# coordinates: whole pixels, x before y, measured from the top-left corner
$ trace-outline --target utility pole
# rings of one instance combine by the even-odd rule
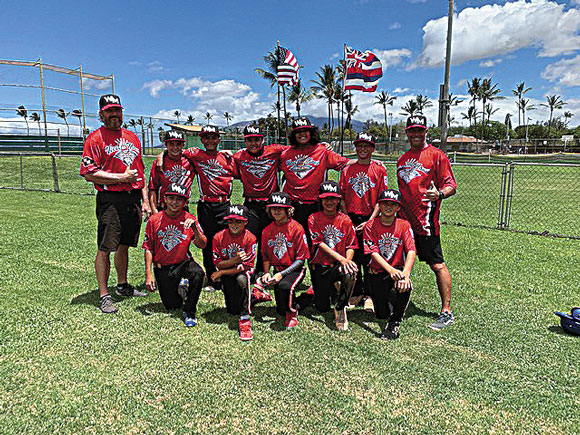
[[[447,147],[448,126],[449,114],[449,86],[450,74],[451,52],[452,30],[454,4],[454,0],[449,0],[448,21],[446,50],[445,69],[445,75],[443,87],[439,102],[440,106],[441,145],[442,149],[445,151]]]

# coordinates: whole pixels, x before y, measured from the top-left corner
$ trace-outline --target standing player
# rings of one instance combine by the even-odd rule
[[[115,313],[117,310],[108,291],[108,282],[110,271],[110,253],[115,251],[114,262],[117,275],[116,294],[123,296],[146,296],[146,293],[138,291],[127,282],[128,258],[128,248],[137,246],[141,225],[142,213],[148,216],[151,212],[145,182],[141,145],[136,135],[128,130],[121,127],[123,123],[123,109],[119,96],[110,94],[102,96],[99,100],[99,114],[103,126],[92,133],[85,140],[80,170],[80,174],[88,181],[93,183],[97,191],[96,210],[98,225],[97,244],[98,248],[95,263],[95,269],[100,295],[100,308],[103,313]]]
[[[192,327],[197,325],[196,311],[204,277],[203,269],[193,259],[188,249],[192,241],[196,247],[202,248],[206,247],[207,240],[196,218],[183,209],[189,198],[189,191],[186,186],[173,183],[168,186],[164,196],[166,209],[152,216],[147,223],[143,247],[145,251],[146,287],[153,292],[157,287],[163,304],[168,311],[183,307],[184,326]],[[184,301],[178,290],[181,278],[189,280]],[[152,266],[155,278],[151,274]]]
[[[357,158],[356,162],[348,166],[341,172],[340,181],[340,186],[344,196],[343,209],[347,212],[355,227],[358,241],[358,248],[355,254],[354,260],[359,266],[355,288],[353,294],[353,305],[356,305],[363,296],[366,311],[373,311],[372,299],[369,297],[367,279],[369,258],[364,254],[363,237],[363,231],[365,224],[376,217],[379,213],[377,200],[379,193],[388,188],[388,181],[386,169],[383,165],[371,160],[375,148],[376,138],[368,132],[360,132],[354,142]]]
[[[399,337],[399,327],[409,302],[412,288],[410,277],[416,254],[412,230],[408,221],[396,217],[397,213],[401,208],[400,193],[392,189],[381,192],[378,200],[380,207],[380,216],[374,219],[365,226],[364,233],[365,252],[371,256],[369,279],[369,285],[377,319],[386,319],[388,322],[381,335],[381,339],[395,339]]]
[[[217,270],[212,277],[213,282],[221,281],[226,305],[226,311],[230,314],[239,315],[239,336],[242,341],[249,341],[253,339],[250,317],[251,311],[250,285],[251,277],[254,271],[257,247],[256,238],[246,227],[248,220],[248,209],[241,205],[231,205],[228,214],[224,219],[229,227],[216,234],[213,244],[213,260]]]
[[[445,264],[441,247],[439,217],[442,200],[455,194],[457,185],[449,160],[444,152],[426,143],[427,125],[427,117],[420,115],[408,117],[406,131],[411,148],[397,160],[397,172],[398,184],[402,198],[403,210],[413,229],[419,260],[426,262],[435,274],[442,305],[440,315],[429,327],[434,330],[440,330],[454,323],[454,317],[450,307],[451,301],[452,283],[451,276]]]

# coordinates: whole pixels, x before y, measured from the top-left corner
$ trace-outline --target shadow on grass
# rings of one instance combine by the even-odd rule
[[[381,333],[379,327],[379,332],[372,328],[367,324],[371,323],[380,323],[381,327],[385,325],[382,324],[387,322],[383,320],[379,320],[375,317],[374,313],[365,311],[363,308],[359,308],[351,310],[347,310],[347,317],[349,321],[359,326],[373,335],[379,338]]]
[[[415,316],[417,316],[436,319],[439,314],[438,312],[429,312],[422,309],[416,306],[413,302],[414,301],[410,301],[410,302],[405,313],[404,318],[405,319]]]
[[[238,331],[238,324],[239,316],[235,315],[228,314],[224,307],[220,307],[212,310],[201,315],[208,324],[227,324],[229,330]]]
[[[82,294],[76,296],[71,300],[70,305],[88,305],[98,307],[100,306],[99,290],[95,289]],[[112,298],[115,303],[128,299],[128,297],[119,296],[115,294],[116,286],[109,286],[108,291]],[[144,284],[140,284],[142,285],[134,286],[137,290],[142,291],[149,294],[149,292]]]
[[[162,313],[171,315],[171,317],[182,320],[183,318],[183,310],[179,309],[171,310],[166,309],[161,302],[154,302],[142,305],[135,308],[135,310],[145,316],[150,316],[154,314],[158,314]]]
[[[573,336],[574,335],[570,334],[563,330],[561,326],[557,325],[551,325],[546,328],[550,331],[559,335],[569,336]]]

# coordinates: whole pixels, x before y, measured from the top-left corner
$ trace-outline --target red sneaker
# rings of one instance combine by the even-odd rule
[[[312,286],[311,286],[306,290],[306,294],[309,295],[314,295],[314,291]]]
[[[296,311],[294,312],[287,312],[286,315],[286,319],[284,323],[285,328],[290,328],[298,326],[298,320],[297,315],[298,317],[298,312]]]
[[[249,341],[253,340],[253,333],[251,327],[251,323],[250,319],[246,319],[248,320],[239,320],[239,334],[240,340],[245,341]]]

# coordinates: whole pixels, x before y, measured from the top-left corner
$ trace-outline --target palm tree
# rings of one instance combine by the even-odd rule
[[[25,106],[21,105],[16,109],[16,113],[20,116],[23,117],[26,123],[27,127],[27,135],[31,134],[29,132],[28,115],[27,108],[26,110]]]
[[[41,119],[38,113],[37,112],[33,112],[30,116],[31,121],[36,122],[38,123],[39,135],[41,135],[41,130],[40,121]]]
[[[224,112],[223,117],[224,115],[224,117],[226,121],[228,129],[229,127],[229,123],[233,118],[233,116],[228,112]]]
[[[209,121],[213,118],[213,114],[212,116],[208,111],[204,116],[207,120],[207,125],[209,125]]]
[[[195,119],[192,115],[188,115],[187,119],[185,123],[185,124],[189,125],[193,125],[193,123],[195,120]]]
[[[331,119],[333,111],[332,106],[333,100],[335,93],[336,73],[334,67],[330,65],[326,65],[321,67],[319,72],[316,73],[317,79],[311,82],[315,84],[311,88],[317,98],[327,100],[329,136],[329,142],[330,140],[330,133],[332,129]]]
[[[492,101],[497,99],[501,99],[505,98],[498,95],[501,91],[497,86],[499,85],[493,83],[491,78],[484,78],[479,89],[479,98],[482,102],[482,140],[484,139],[485,129],[485,122],[486,106],[488,101]]]
[[[487,120],[489,123],[491,116],[491,115],[495,114],[499,109],[500,108],[494,108],[492,103],[487,103],[485,109],[485,113],[487,116]]]
[[[401,115],[410,116],[412,116],[419,113],[419,108],[416,100],[414,99],[409,99],[405,105],[405,106],[401,107],[402,112]]]
[[[386,91],[381,91],[375,98],[376,101],[372,104],[378,104],[383,106],[384,112],[385,128],[385,132],[388,132],[387,111],[387,105],[393,106],[393,104],[397,97],[389,95]]]
[[[521,82],[523,83],[518,84],[515,89],[512,90],[513,95],[517,97],[518,99],[517,103],[516,104],[518,108],[518,126],[521,126],[521,119],[520,115],[521,109],[521,102],[524,94],[531,90],[533,88],[529,87],[525,88],[525,82]]]
[[[80,135],[83,136],[83,131],[81,119],[82,117],[82,111],[77,109],[76,109],[69,113],[73,116],[78,118]]]
[[[568,128],[569,119],[572,117],[573,117],[573,113],[569,111],[565,111],[563,115],[565,119],[565,127]]]
[[[67,116],[70,114],[64,111],[66,110],[62,109],[58,109],[56,112],[57,116],[62,119],[63,119],[66,125],[67,129],[67,136],[69,136],[69,124],[68,126]]]
[[[352,100],[350,94],[349,96],[345,101],[345,108],[346,116],[345,127],[348,131],[349,129],[349,134],[352,133],[352,119],[353,117],[359,110],[357,105],[353,106]],[[352,137],[348,138],[352,141]]]
[[[562,101],[560,96],[556,95],[546,95],[547,104],[542,103],[541,105],[550,109],[550,113],[548,125],[548,138],[550,138],[551,130],[551,126],[553,117],[553,113],[555,109],[562,109],[567,103]]]
[[[179,117],[181,116],[181,112],[179,110],[175,110],[173,114],[176,118],[177,120],[177,124],[181,123],[180,122]]]
[[[470,103],[474,109],[473,112],[474,126],[478,125],[477,124],[477,116],[478,112],[475,108],[476,107],[476,103],[480,98],[479,96],[480,92],[481,82],[481,78],[474,77],[468,84],[468,93],[471,97]]]
[[[131,119],[128,121],[128,125],[134,128],[135,133],[137,133],[137,129],[136,128],[138,124],[136,120],[135,119]]]
[[[535,110],[535,106],[532,104],[530,104],[530,99],[528,99],[522,98],[522,99],[519,104],[519,107],[521,110],[524,122],[524,125],[527,125],[527,111],[531,110]]]
[[[140,118],[136,120],[136,125],[137,125],[141,127],[142,139],[143,148],[144,147],[146,146],[146,139],[144,127],[145,127],[145,123],[143,117],[140,117]]]
[[[472,120],[475,120],[477,114],[476,107],[474,106],[469,106],[467,112],[468,113],[461,113],[462,117],[462,119],[466,119],[469,121],[469,125],[471,128],[472,124]]]
[[[295,103],[296,110],[299,118],[301,115],[301,104],[310,100],[314,97],[313,93],[309,91],[301,85],[300,78],[290,89],[290,92],[287,98],[290,103]]]
[[[433,106],[433,104],[428,97],[424,96],[420,94],[416,96],[416,101],[418,109],[418,113],[423,114],[423,109],[429,107]]]
[[[506,127],[506,138],[509,142],[509,132],[512,128],[511,117],[512,115],[509,113],[507,113],[505,117],[504,123]]]
[[[258,68],[254,69],[256,73],[269,82],[270,87],[274,87],[277,83],[277,69],[278,63],[277,48],[276,46],[273,50],[268,52],[263,58],[264,62],[266,65],[266,69]]]

